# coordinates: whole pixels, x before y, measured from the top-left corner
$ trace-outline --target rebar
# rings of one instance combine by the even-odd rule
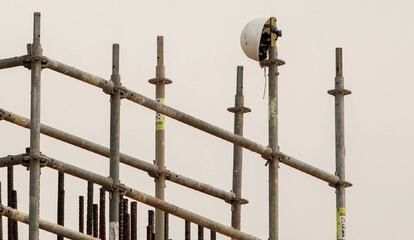
[[[204,240],[204,228],[202,226],[198,225],[198,240]]]
[[[65,213],[64,210],[65,200],[64,179],[64,173],[60,172],[58,172],[58,195],[57,206],[58,204],[57,211],[57,224],[63,226],[64,226],[64,217]],[[64,239],[62,235],[58,235],[57,238],[57,240],[62,240]]]
[[[30,189],[29,193],[30,197],[29,210],[29,240],[39,240],[39,228],[40,182],[40,163],[39,159],[40,153],[40,124],[41,84],[41,61],[42,51],[40,41],[40,13],[37,11],[34,15],[33,38],[32,50],[31,73],[31,112],[30,123],[31,127],[30,134],[30,154],[31,158],[29,167],[30,171]]]
[[[78,226],[78,230],[80,233],[84,233],[84,196],[79,196],[79,203]]]
[[[131,240],[137,240],[137,202],[133,201],[131,203]]]
[[[93,234],[93,183],[92,181],[88,181],[87,184],[87,217],[86,230],[86,234],[92,236]]]
[[[111,113],[110,122],[110,176],[115,184],[119,182],[119,172],[120,152],[119,148],[120,144],[120,111],[121,93],[118,89],[114,89],[113,93],[110,97],[110,115]],[[110,206],[109,215],[109,240],[122,240],[121,236],[122,232],[119,225],[123,223],[120,221],[119,206],[120,202],[119,191],[118,189],[113,189],[110,194],[111,194],[110,200],[109,202]],[[119,71],[119,44],[113,44],[112,49],[112,69],[111,82],[116,88],[121,86]]]
[[[336,64],[335,89],[329,91],[327,92],[335,97],[335,135],[336,157],[336,175],[340,178],[341,182],[345,180],[345,134],[344,127],[345,123],[344,114],[344,96],[351,94],[351,91],[344,88],[343,65],[342,52],[342,48],[336,48],[335,59],[336,57]],[[336,220],[337,240],[342,240],[346,239],[347,234],[346,233],[346,209],[345,186],[339,183],[336,187]]]
[[[271,32],[271,45],[269,51],[269,61],[273,63],[269,67],[269,71],[268,75],[269,81],[269,95],[268,104],[269,114],[268,118],[269,134],[269,145],[274,153],[279,151],[278,140],[278,71],[276,39],[276,33]],[[278,177],[279,159],[276,156],[268,161],[269,179],[269,216],[269,240],[279,240],[279,227],[278,188]],[[276,20],[273,16],[270,20],[270,24],[271,28],[276,27]]]
[[[154,237],[154,211],[152,210],[148,210],[148,217],[147,234],[147,240],[152,240],[156,239]]]
[[[150,227],[151,231],[151,239],[153,240],[157,239],[155,237],[155,227],[154,212],[153,210],[149,210],[148,213],[148,224],[151,228]]]
[[[128,205],[128,199],[124,198],[123,201],[123,209],[122,207],[123,213],[123,240],[130,240],[130,227],[129,222]]]
[[[106,192],[104,188],[102,186],[100,189],[99,212],[99,238],[105,240],[106,238],[106,197]]]
[[[99,219],[98,221],[99,217],[98,214],[99,209],[98,204],[93,204],[93,234],[94,237],[98,238],[99,234]]]
[[[185,220],[185,240],[191,240],[191,222],[187,220]]]
[[[2,214],[0,214],[0,240],[3,240],[3,221]],[[2,185],[0,181],[0,205],[3,205],[2,198]]]
[[[7,205],[10,207],[14,206],[13,205],[12,193],[14,186],[14,167],[12,166],[8,166],[7,169]],[[8,240],[14,240],[13,232],[14,220],[13,220],[9,218],[7,221],[8,225]]]
[[[216,240],[216,232],[215,232],[211,230],[210,233],[210,240]]]
[[[233,150],[233,181],[232,190],[236,197],[236,200],[232,202],[232,214],[231,219],[232,227],[240,231],[241,223],[241,203],[239,199],[241,199],[242,185],[242,175],[243,153],[243,149],[238,145],[234,143]],[[235,106],[227,110],[234,113],[234,133],[240,136],[243,136],[243,131],[244,113],[252,111],[244,106],[243,83],[243,67],[238,65],[237,70],[237,79],[235,101]]]
[[[169,240],[169,215],[166,211],[165,213],[164,220],[164,238],[165,240]]]
[[[17,210],[18,206],[17,203],[17,192],[18,191],[14,190],[12,192],[12,206],[11,206],[12,208]],[[18,221],[13,221],[13,238],[14,240],[18,240],[19,239],[18,234]]]
[[[99,239],[78,232],[61,226],[51,222],[45,220],[39,219],[39,228],[52,233],[57,234],[61,234],[65,237],[70,239],[81,240],[97,240]],[[10,218],[16,221],[22,222],[28,224],[29,222],[29,217],[27,214],[6,206],[2,205],[0,205],[0,209],[4,210],[3,211],[3,216]]]
[[[125,239],[123,238],[124,234],[124,210],[123,199],[124,201],[123,195],[120,195],[119,204],[119,239],[121,240]]]

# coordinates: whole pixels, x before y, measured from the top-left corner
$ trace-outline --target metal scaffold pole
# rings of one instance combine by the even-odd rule
[[[110,113],[111,111],[110,126],[110,176],[114,183],[119,183],[119,175],[120,145],[120,111],[121,93],[119,89],[121,86],[119,71],[119,44],[113,44],[113,59],[111,80],[113,83],[115,88],[114,89],[113,94],[111,94],[111,106]],[[120,198],[119,193],[119,189],[113,188],[110,194],[109,227],[109,240],[119,240],[119,204]]]
[[[166,128],[165,120],[165,116],[157,111],[155,122],[155,130],[156,134],[155,137],[155,164],[158,168],[158,172],[155,181],[155,195],[158,199],[163,200],[165,199],[165,182],[166,178],[165,173],[165,126]],[[156,101],[161,104],[165,104],[165,85],[173,82],[165,77],[164,54],[164,36],[157,36],[157,54],[156,77],[149,80],[150,83],[156,85]],[[159,209],[155,209],[155,240],[163,240],[165,235],[164,233],[165,229],[165,222],[164,218],[165,216],[163,211]]]
[[[268,75],[269,81],[268,117],[269,135],[269,145],[273,153],[279,152],[278,139],[278,68],[278,58],[276,42],[277,36],[273,29],[276,28],[276,20],[273,16],[270,20],[270,42],[269,57],[269,71]],[[278,193],[278,175],[279,161],[278,157],[273,156],[268,162],[269,178],[269,240],[279,240],[279,216]]]
[[[235,199],[232,203],[232,215],[231,217],[232,227],[240,231],[241,225],[241,204],[242,180],[242,171],[243,149],[240,145],[234,144],[233,149],[233,183],[232,190],[235,195]],[[243,83],[243,66],[237,66],[237,79],[235,101],[235,107],[228,108],[228,111],[234,113],[234,133],[238,135],[243,136],[244,113],[247,113],[251,111],[250,109],[244,106]]]
[[[40,13],[36,12],[34,15],[34,19],[33,42],[31,52],[32,56],[31,67],[31,115],[30,122],[31,126],[30,133],[30,163],[29,167],[30,173],[30,189],[29,193],[30,197],[29,212],[29,240],[39,240],[39,225],[40,185],[40,118],[41,90],[40,92],[41,84],[41,63],[42,51],[40,41]]]
[[[336,48],[336,68],[335,85],[335,89],[329,91],[327,92],[335,97],[335,135],[336,157],[336,174],[342,182],[345,180],[345,146],[344,117],[344,96],[351,94],[351,91],[344,88],[343,68],[342,59],[342,48]],[[336,184],[336,218],[337,224],[337,240],[342,240],[346,239],[346,221],[345,186],[342,184]]]

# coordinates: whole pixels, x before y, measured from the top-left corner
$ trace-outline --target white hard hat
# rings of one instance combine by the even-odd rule
[[[241,34],[240,41],[241,46],[243,50],[247,57],[256,61],[260,61],[264,60],[267,56],[267,51],[270,46],[270,30],[269,26],[271,18],[262,18],[253,20],[246,24]]]

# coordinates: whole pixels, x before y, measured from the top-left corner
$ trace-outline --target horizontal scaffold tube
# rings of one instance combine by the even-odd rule
[[[171,214],[189,221],[212,230],[234,239],[243,240],[259,240],[256,237],[242,232],[230,227],[214,221],[174,205],[129,187],[122,184],[114,184],[111,178],[106,177],[63,162],[46,156],[42,156],[46,162],[46,166],[73,176],[98,184],[109,190],[116,188],[119,188],[121,192],[124,192],[124,195],[130,198],[155,208],[160,209]]]
[[[240,136],[224,129],[218,127],[199,119],[170,107],[166,105],[160,104],[156,101],[146,97],[126,88],[122,87],[126,99],[163,114],[176,120],[184,123],[223,139],[265,156],[266,155],[270,156],[271,153],[271,149],[246,138]],[[49,58],[44,57],[48,68],[61,73],[72,77],[104,90],[112,89],[114,84],[102,78],[95,76]]]
[[[100,155],[107,157],[109,157],[109,148],[103,146],[87,140],[51,127],[43,124],[41,124],[40,129],[41,133],[48,136],[73,145]],[[201,192],[224,200],[227,202],[235,201],[235,197],[234,193],[228,192],[204,183],[189,178],[168,170],[166,170],[166,179],[175,183]],[[121,153],[120,158],[120,162],[138,169],[148,172],[150,176],[156,176],[157,172],[156,166],[131,156]],[[25,128],[30,128],[30,120],[14,113],[1,109],[0,110],[0,119],[2,118],[7,121]],[[241,199],[242,203],[246,203],[249,201]]]
[[[264,158],[269,160],[274,157],[279,157],[281,162],[296,169],[322,180],[327,182],[332,186],[339,184],[351,185],[349,182],[341,183],[338,177],[333,174],[331,174],[280,152],[272,153],[271,148],[264,146],[244,137],[242,137],[224,129],[218,127],[180,111],[166,105],[161,104],[156,101],[142,95],[126,88],[122,86],[122,90],[126,99],[165,115],[176,120],[223,139],[243,147],[259,154]],[[54,60],[44,57],[44,58],[47,63],[47,67],[53,70],[72,77],[102,89],[109,92],[113,87],[112,83],[102,78],[95,76]]]
[[[23,65],[25,61],[30,59],[30,56],[24,55],[23,56],[19,56],[5,59],[1,59],[0,62],[0,69],[10,68],[14,67],[21,66]]]
[[[21,154],[17,155],[9,155],[5,157],[0,158],[0,167],[6,167],[11,166],[18,165],[22,164],[23,161],[26,155],[27,154]]]
[[[99,239],[67,228],[45,220],[40,219],[39,222],[39,228],[52,233],[61,235],[62,236],[66,238],[78,240],[97,240]],[[28,224],[28,216],[27,214],[9,207],[0,204],[0,208],[2,211],[3,216],[5,216],[15,221],[23,222],[24,223]]]

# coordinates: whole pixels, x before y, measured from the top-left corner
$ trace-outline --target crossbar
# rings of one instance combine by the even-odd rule
[[[70,144],[105,157],[109,157],[110,150],[106,147],[90,141],[54,128],[47,125],[41,124],[40,129],[41,133],[48,136]],[[165,170],[166,179],[177,184],[190,188],[217,198],[225,200],[227,202],[231,202],[235,200],[235,196],[234,193],[229,192],[184,176],[169,170]],[[121,153],[120,156],[120,162],[135,168],[145,171],[151,176],[156,176],[158,171],[156,166],[131,156]],[[19,115],[0,108],[0,117],[9,122],[25,128],[30,129],[30,120]],[[242,203],[247,203],[248,201],[242,198]]]
[[[232,238],[242,240],[258,240],[259,238],[253,236],[242,232],[230,227],[194,213],[144,193],[120,183],[118,184],[113,183],[112,179],[95,173],[49,157],[42,155],[42,159],[46,162],[46,166],[59,171],[100,185],[109,190],[116,188],[120,189],[121,192],[124,192],[124,195],[135,200],[145,204],[162,210],[171,214],[212,230]]]
[[[99,239],[73,230],[53,223],[42,219],[39,219],[39,228],[52,233],[63,236],[70,239],[81,240],[97,240]],[[3,216],[7,217],[15,221],[17,221],[28,224],[29,220],[29,216],[25,213],[12,208],[8,207],[4,205],[0,204],[0,209],[2,212]]]
[[[259,144],[247,138],[243,137],[204,121],[185,113],[168,106],[160,103],[133,91],[125,87],[121,87],[125,98],[129,100],[152,110],[163,114],[169,117],[205,132],[250,150],[259,154],[265,159],[269,160],[275,157],[279,157],[281,162],[296,169],[322,180],[328,182],[332,187],[342,183],[337,176],[310,165],[297,159],[277,151],[272,153],[271,148]],[[94,86],[102,89],[107,92],[111,92],[114,87],[112,83],[100,77],[88,73],[73,67],[49,58],[43,57],[45,62],[47,62],[46,67],[53,70],[72,77]]]

